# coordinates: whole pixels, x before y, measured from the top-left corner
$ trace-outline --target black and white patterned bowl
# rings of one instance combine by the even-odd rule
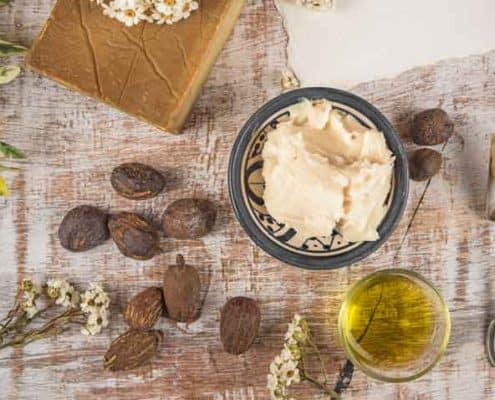
[[[364,100],[348,92],[329,88],[304,88],[285,93],[266,104],[251,117],[241,130],[233,146],[229,166],[229,191],[235,215],[246,232],[257,245],[269,254],[285,263],[303,268],[319,270],[339,268],[360,261],[378,249],[390,236],[400,219],[406,206],[409,186],[409,177],[407,155],[397,134],[389,121],[373,106]],[[394,175],[390,193],[386,201],[388,210],[378,229],[380,239],[373,242],[349,243],[336,230],[328,237],[301,238],[294,229],[279,222],[269,215],[263,202],[264,182],[262,175],[263,161],[261,154],[268,132],[276,127],[277,123],[289,117],[289,108],[304,98],[312,100],[325,99],[331,102],[334,108],[351,115],[366,126],[374,128],[384,133],[388,145],[395,157]]]

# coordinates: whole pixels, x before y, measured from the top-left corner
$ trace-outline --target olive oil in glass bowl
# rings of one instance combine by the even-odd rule
[[[448,309],[444,301],[432,284],[418,274],[407,270],[391,269],[377,272],[361,280],[350,289],[342,305],[339,316],[339,336],[345,351],[350,360],[368,376],[385,382],[403,382],[413,380],[425,374],[436,364],[446,349],[450,334],[450,319]]]

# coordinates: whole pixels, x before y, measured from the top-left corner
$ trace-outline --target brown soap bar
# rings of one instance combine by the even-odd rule
[[[27,66],[47,77],[56,81],[69,88],[98,99],[169,132],[179,133],[217,57],[231,32],[243,6],[245,0],[202,0],[198,11],[193,12],[189,18],[172,25],[160,25],[144,22],[132,27],[127,27],[121,23],[104,15],[101,8],[89,0],[58,0],[51,15],[27,56]]]

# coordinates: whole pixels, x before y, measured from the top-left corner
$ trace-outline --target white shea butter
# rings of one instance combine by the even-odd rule
[[[277,128],[269,133],[262,154],[264,162],[263,175],[265,182],[264,200],[268,211],[276,220],[294,228],[304,237],[314,237],[329,236],[335,228],[349,242],[372,241],[379,239],[377,229],[386,214],[385,202],[391,187],[394,159],[386,143],[383,133],[373,129],[366,128],[351,116],[332,109],[331,104],[324,100],[313,102],[305,100],[291,108],[289,120],[278,124]]]

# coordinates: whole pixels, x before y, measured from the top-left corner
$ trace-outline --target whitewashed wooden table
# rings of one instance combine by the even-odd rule
[[[495,227],[483,219],[488,153],[488,134],[495,131],[495,52],[412,70],[392,79],[359,85],[352,90],[375,104],[397,125],[408,148],[407,124],[412,112],[438,105],[449,111],[456,123],[459,136],[449,143],[445,153],[447,159],[440,175],[434,178],[401,249],[397,252],[425,185],[413,182],[408,208],[403,221],[387,245],[363,263],[339,270],[319,273],[301,271],[275,261],[254,246],[235,220],[229,204],[226,177],[230,149],[240,125],[264,102],[280,92],[279,75],[286,63],[286,38],[280,18],[271,0],[249,0],[233,35],[212,72],[183,136],[166,135],[143,123],[66,90],[27,71],[11,85],[0,87],[0,139],[21,147],[29,156],[29,162],[20,173],[9,176],[13,195],[0,206],[0,313],[6,314],[19,280],[26,277],[62,276],[82,286],[93,279],[104,283],[113,299],[111,327],[95,339],[86,339],[75,330],[60,337],[0,353],[0,399],[222,399],[226,400],[267,399],[266,374],[270,360],[279,350],[286,324],[294,312],[301,312],[310,320],[331,371],[336,375],[345,358],[337,342],[336,316],[343,294],[356,280],[380,268],[395,266],[414,269],[431,279],[444,294],[452,313],[453,333],[446,355],[431,373],[414,383],[395,385],[371,381],[358,371],[346,399],[388,400],[393,399],[483,400],[495,398],[495,370],[488,365],[483,346],[486,325],[495,315]],[[111,210],[137,210],[156,219],[171,200],[190,195],[208,196],[220,206],[220,217],[214,233],[202,240],[183,242],[167,241],[168,253],[144,263],[123,258],[111,243],[84,254],[71,254],[60,248],[56,233],[60,221],[67,209],[86,202]],[[151,366],[128,373],[113,374],[102,369],[102,357],[112,338],[126,329],[119,312],[127,300],[141,289],[161,283],[164,268],[173,261],[178,251],[201,270],[205,282],[211,273],[211,284],[202,318],[184,331],[163,320],[159,325],[167,334],[159,356]],[[237,358],[223,353],[218,334],[219,309],[227,298],[237,295],[252,296],[261,302],[263,315],[261,333],[252,350]],[[128,160],[145,161],[166,173],[171,179],[165,195],[136,204],[118,197],[111,189],[108,178],[113,167]],[[29,45],[47,17],[53,0],[15,0],[13,5],[0,10],[0,31],[4,38]],[[295,393],[298,399],[312,399],[315,392],[305,386]]]

